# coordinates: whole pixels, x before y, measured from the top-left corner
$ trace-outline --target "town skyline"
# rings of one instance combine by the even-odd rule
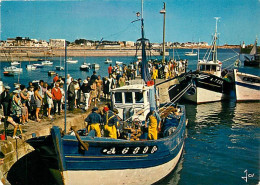
[[[28,2],[22,1],[1,1],[1,40],[5,40],[8,38],[14,38],[18,36],[34,38],[40,40],[47,40],[51,38],[65,39],[71,42],[78,39],[96,40],[135,41],[141,36],[140,31],[140,21],[132,22],[137,19],[136,12],[141,12],[141,0],[135,0],[131,1],[127,0],[102,0],[98,2],[91,0],[85,1],[32,1]],[[182,1],[178,0],[174,1],[166,0],[166,36],[165,41],[170,42],[181,42],[179,43],[204,41],[210,44],[212,36],[215,30],[215,21],[214,17],[222,17],[218,23],[219,41],[219,45],[229,44],[232,45],[239,45],[244,41],[246,45],[253,44],[255,40],[260,34],[260,25],[255,22],[260,22],[260,17],[255,15],[260,14],[260,0],[254,0],[249,1],[239,0],[235,1],[233,0],[227,1],[221,0],[213,1],[197,0],[199,1],[188,0]],[[150,39],[150,43],[162,43],[162,33],[163,17],[159,12],[163,7],[163,1],[148,0],[144,0],[144,14],[146,38]]]

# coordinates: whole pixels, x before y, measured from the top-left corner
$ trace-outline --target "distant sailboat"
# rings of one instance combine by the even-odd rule
[[[30,55],[29,57],[28,55],[29,59],[29,64],[27,66],[26,64],[26,69],[29,70],[35,70],[37,67],[30,64]]]
[[[249,56],[244,56],[244,66],[247,66],[260,67],[260,54],[257,54],[257,38],[255,42],[255,43],[249,54]]]
[[[58,66],[56,66],[56,70],[57,70],[59,71],[64,70],[64,68],[61,64],[61,55],[60,58],[60,65]]]

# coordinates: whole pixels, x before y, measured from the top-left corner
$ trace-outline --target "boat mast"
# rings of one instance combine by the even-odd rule
[[[148,70],[148,65],[146,57],[146,53],[145,46],[146,48],[146,43],[145,43],[147,39],[144,38],[144,27],[143,10],[143,0],[141,0],[142,5],[141,6],[141,31],[142,39],[141,37],[142,53],[142,67],[141,71],[142,79],[146,82],[150,81],[151,77],[150,74]]]
[[[212,53],[213,53],[212,57],[212,61],[215,63],[217,63],[217,27],[218,19],[219,21],[220,17],[214,17],[216,20],[216,25],[214,37],[213,42],[213,49]]]
[[[165,61],[165,25],[166,11],[166,4],[164,1],[164,5],[163,9],[159,12],[164,15],[163,26],[163,49],[162,62],[164,65]]]
[[[68,90],[67,83],[67,61],[66,63],[67,59],[67,44],[65,39],[65,60],[64,58],[65,64],[65,78],[64,82],[65,90],[65,100],[64,115],[64,131],[66,134],[66,120],[67,108],[66,103],[67,105],[67,88]]]

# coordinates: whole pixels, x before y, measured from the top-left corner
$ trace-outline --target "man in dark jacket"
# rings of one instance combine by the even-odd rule
[[[10,106],[11,98],[10,94],[9,90],[10,92],[10,88],[9,86],[5,86],[5,90],[1,93],[0,101],[1,99],[1,104],[3,107],[4,116],[9,116],[10,114]]]
[[[75,84],[78,82],[75,80],[73,80],[70,84],[68,88],[68,106],[69,106],[68,110],[72,111],[74,110],[75,100],[76,95],[75,92]]]

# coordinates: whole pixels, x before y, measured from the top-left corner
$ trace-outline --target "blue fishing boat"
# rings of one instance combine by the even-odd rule
[[[95,137],[95,130],[86,133],[86,129],[76,130],[73,127],[71,132],[64,134],[59,127],[55,126],[51,129],[51,134],[47,136],[36,137],[26,141],[38,151],[41,158],[49,168],[55,175],[58,184],[72,185],[79,184],[111,184],[152,184],[160,180],[169,174],[176,166],[181,156],[184,146],[186,123],[185,107],[180,105],[177,106],[170,102],[160,107],[157,104],[155,95],[159,96],[156,92],[156,88],[151,80],[147,65],[145,46],[148,40],[144,38],[144,25],[141,17],[142,38],[138,40],[142,43],[142,78],[138,80],[132,81],[127,85],[112,90],[112,109],[116,108],[118,111],[118,115],[122,121],[120,131],[120,135],[117,139],[105,137]],[[155,110],[160,117],[161,121],[161,130],[158,130],[158,139],[150,141],[147,137],[147,128],[144,123],[148,114],[151,110]]]

